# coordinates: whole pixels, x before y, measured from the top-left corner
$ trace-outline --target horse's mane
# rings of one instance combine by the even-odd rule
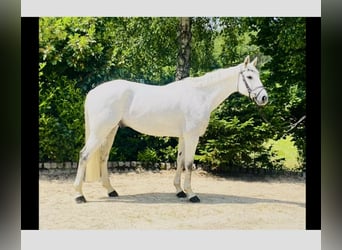
[[[230,73],[232,73],[235,67],[231,67],[229,68],[225,68],[217,69],[213,71],[207,73],[201,76],[195,77],[188,77],[178,81],[174,82],[176,84],[180,83],[183,84],[190,84],[194,87],[203,88],[201,87],[206,87],[210,86],[211,83],[216,83],[216,82],[221,80],[224,78],[228,78]]]

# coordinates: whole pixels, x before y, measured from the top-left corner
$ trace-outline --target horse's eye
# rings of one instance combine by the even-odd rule
[[[252,78],[252,76],[247,76],[247,78],[251,80]]]

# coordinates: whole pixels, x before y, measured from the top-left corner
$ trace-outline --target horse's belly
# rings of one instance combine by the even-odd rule
[[[182,126],[181,121],[177,121],[177,118],[173,118],[167,117],[163,118],[159,117],[155,117],[149,116],[150,117],[145,117],[141,119],[135,118],[127,118],[122,121],[123,125],[131,128],[141,133],[150,135],[155,136],[165,136],[178,137],[181,135],[182,131]]]
[[[152,89],[147,92],[140,92],[135,95],[132,100],[126,108],[122,120],[123,124],[139,132],[150,135],[157,136],[163,136],[180,137],[187,133],[202,134],[202,127],[205,127],[206,117],[211,114],[203,110],[203,104],[195,105],[199,101],[191,95],[188,96],[189,91],[178,92],[166,91],[163,89]]]

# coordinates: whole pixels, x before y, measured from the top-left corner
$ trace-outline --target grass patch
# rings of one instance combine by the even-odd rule
[[[287,136],[285,139],[281,139],[276,141],[274,140],[269,140],[266,144],[267,147],[271,145],[272,145],[272,150],[275,154],[276,155],[273,160],[281,158],[285,158],[284,165],[285,169],[292,170],[296,170],[301,165],[298,161],[299,157],[298,151],[295,145],[294,144],[293,139],[291,136]]]

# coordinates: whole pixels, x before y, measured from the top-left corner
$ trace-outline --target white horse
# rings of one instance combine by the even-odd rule
[[[199,77],[191,77],[162,86],[154,86],[122,80],[115,80],[101,84],[88,93],[85,103],[85,119],[86,143],[80,153],[77,175],[74,184],[77,193],[76,202],[81,203],[86,202],[82,189],[83,180],[94,181],[101,178],[103,186],[107,189],[109,197],[119,196],[110,183],[108,175],[107,164],[109,153],[119,126],[127,126],[139,132],[154,136],[167,136],[179,138],[177,163],[177,168],[174,180],[177,197],[187,197],[191,203],[201,201],[191,188],[191,174],[195,151],[200,137],[204,134],[208,125],[211,112],[229,96],[236,91],[249,97],[259,105],[265,105],[268,101],[267,93],[259,78],[259,74],[256,68],[257,57],[251,63],[248,55],[242,64],[225,69],[219,69]],[[185,167],[184,189],[181,188],[181,174]]]

